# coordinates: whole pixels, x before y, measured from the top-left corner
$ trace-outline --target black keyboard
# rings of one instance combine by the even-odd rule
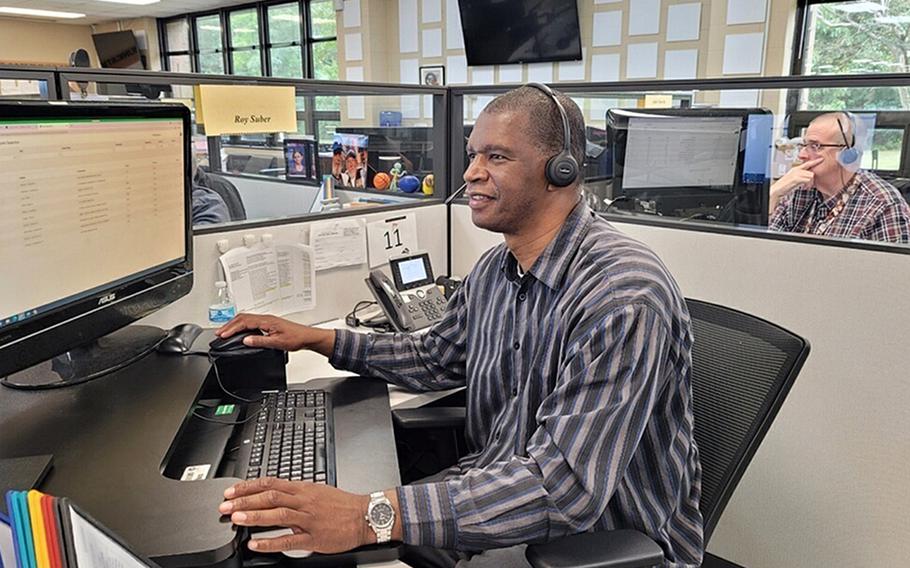
[[[249,479],[269,476],[298,481],[308,481],[331,485],[336,485],[332,406],[330,394],[321,390],[264,392],[265,397],[258,408],[251,404],[250,412],[258,412],[257,418],[250,420],[243,436],[244,455],[248,453],[246,469],[240,476]]]

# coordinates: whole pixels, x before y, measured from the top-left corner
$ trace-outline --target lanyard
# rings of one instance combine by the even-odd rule
[[[858,184],[854,178],[844,189],[841,193],[840,199],[829,211],[824,220],[820,222],[814,223],[814,227],[806,231],[816,235],[824,235],[828,229],[845,208],[849,200],[856,191]],[[813,218],[814,216],[814,205],[813,207]]]

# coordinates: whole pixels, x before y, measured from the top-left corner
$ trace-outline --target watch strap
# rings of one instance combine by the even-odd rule
[[[377,543],[381,544],[391,541],[392,527],[394,525],[394,517],[393,522],[389,527],[380,527],[375,525],[368,513],[367,517],[367,521],[377,538]],[[391,503],[385,495],[384,491],[377,491],[370,494],[370,506],[380,503],[383,503],[391,507]]]

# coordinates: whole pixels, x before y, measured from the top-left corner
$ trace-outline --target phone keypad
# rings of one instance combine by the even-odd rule
[[[442,318],[447,301],[440,293],[431,293],[422,299],[413,299],[406,305],[412,319],[420,319],[421,315],[431,322],[435,322]]]

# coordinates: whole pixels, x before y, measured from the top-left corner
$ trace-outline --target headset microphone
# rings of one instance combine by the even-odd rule
[[[449,205],[450,204],[463,193],[467,186],[467,182],[466,182],[453,192],[450,196],[445,199],[444,204]]]
[[[579,165],[571,153],[570,123],[565,109],[548,85],[537,83],[529,83],[525,85],[540,90],[553,101],[558,109],[562,121],[564,133],[564,143],[562,151],[548,160],[545,172],[547,180],[551,185],[558,187],[565,187],[570,185],[576,180],[579,170]]]

